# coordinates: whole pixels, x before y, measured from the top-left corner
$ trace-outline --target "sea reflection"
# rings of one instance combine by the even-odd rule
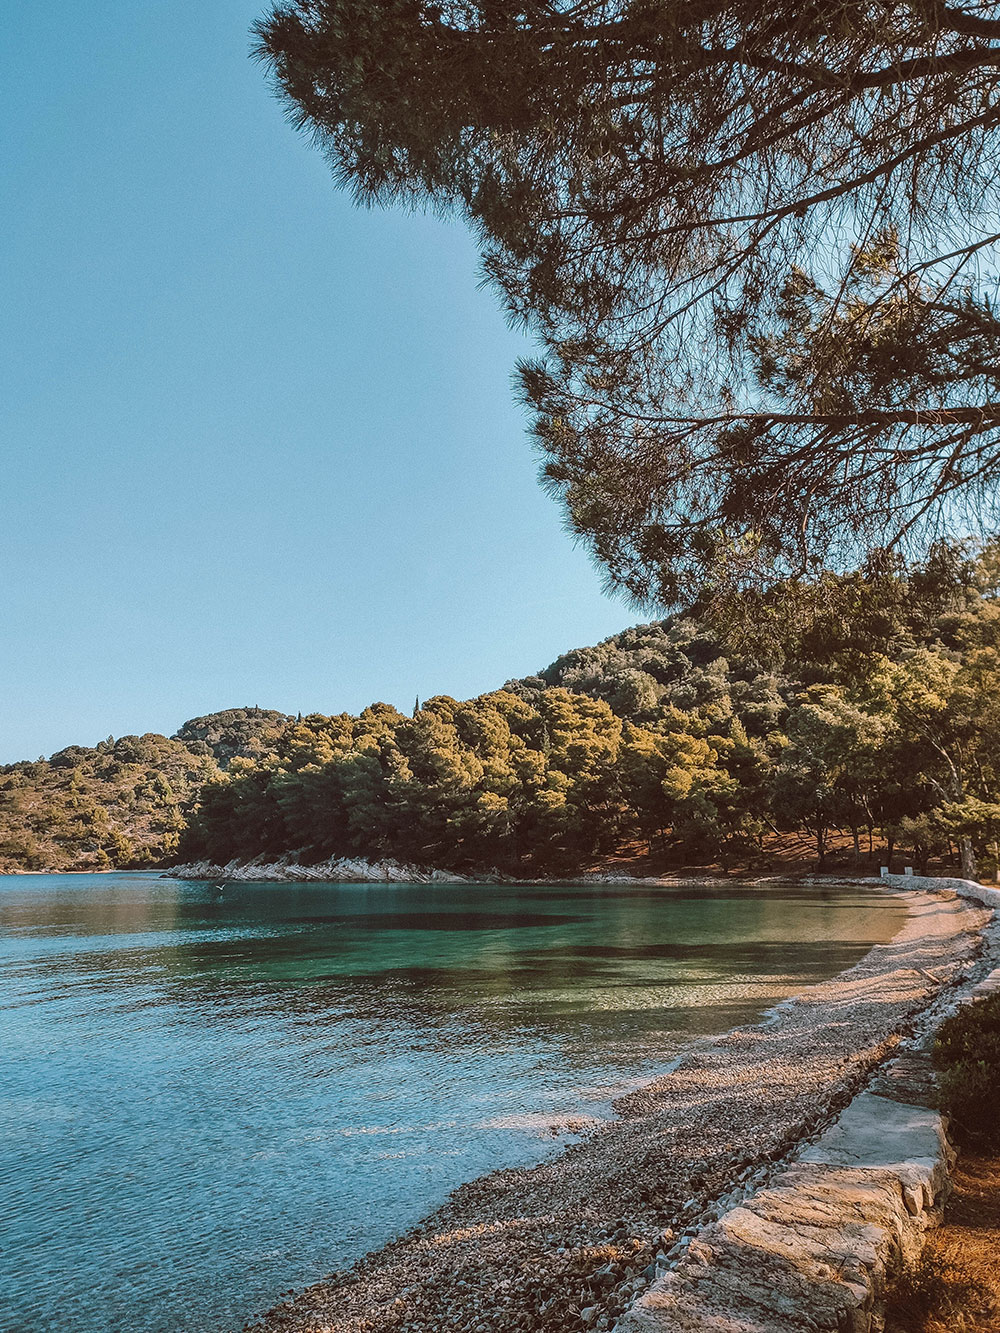
[[[860,889],[744,890],[723,886],[668,892],[651,888],[374,885],[229,885],[220,899],[207,884],[121,875],[0,877],[0,1005],[7,1056],[0,1068],[0,1182],[12,1222],[6,1240],[9,1329],[135,1329],[139,1333],[210,1333],[236,1327],[290,1286],[302,1285],[382,1242],[429,1210],[457,1183],[494,1166],[527,1162],[552,1149],[537,1131],[559,1117],[607,1113],[614,1093],[652,1077],[693,1037],[752,1020],[775,1001],[852,963],[899,927],[903,911],[893,899]]]

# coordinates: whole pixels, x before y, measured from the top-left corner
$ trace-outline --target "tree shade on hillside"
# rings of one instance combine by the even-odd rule
[[[989,297],[994,285],[1000,105],[1000,5],[911,1],[895,4],[727,0],[651,4],[644,0],[511,4],[466,0],[283,0],[257,27],[259,50],[294,121],[314,136],[341,181],[365,201],[406,201],[459,212],[481,239],[486,274],[543,342],[543,357],[522,369],[550,485],[563,495],[573,529],[587,538],[613,579],[637,595],[670,604],[704,582],[752,586],[833,561],[842,569],[895,543],[920,544],[970,509],[994,508],[1000,442],[996,368],[1000,340]]]

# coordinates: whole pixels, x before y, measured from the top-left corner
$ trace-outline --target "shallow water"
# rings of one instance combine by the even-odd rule
[[[0,1192],[3,1220],[0,1326],[5,1332],[223,1333],[236,1328],[291,1287],[303,1286],[384,1242],[437,1205],[455,1185],[497,1166],[528,1163],[557,1147],[551,1127],[570,1116],[609,1114],[612,1095],[653,1078],[690,1040],[754,1019],[778,999],[849,966],[899,928],[904,913],[897,901],[865,889],[573,887],[239,884],[217,896],[210,885],[119,872],[108,876],[0,876]]]

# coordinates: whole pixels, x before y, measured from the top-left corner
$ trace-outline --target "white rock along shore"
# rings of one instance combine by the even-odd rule
[[[438,882],[459,883],[470,882],[459,875],[441,870],[428,870],[391,860],[373,861],[361,858],[334,858],[314,864],[301,864],[292,853],[271,861],[260,858],[248,861],[233,860],[224,865],[207,861],[193,862],[173,867],[161,873],[175,878],[237,882],[310,882],[315,881],[349,883],[429,883]]]
[[[839,1127],[834,1123],[880,1069],[889,1089],[918,1041],[1000,960],[1000,945],[990,909],[953,891],[964,883],[895,878],[884,887],[901,895],[910,911],[901,932],[836,978],[806,989],[759,1024],[735,1030],[689,1051],[668,1074],[616,1103],[617,1118],[556,1157],[527,1169],[498,1171],[458,1188],[441,1209],[400,1239],[274,1308],[251,1328],[257,1333],[518,1333],[583,1333],[618,1328],[624,1333],[757,1333],[869,1327],[881,1263],[892,1248],[912,1251],[922,1227],[932,1223],[942,1195],[940,1152],[925,1172],[907,1176],[916,1213],[908,1212],[902,1185],[889,1187],[883,1170],[878,1189],[895,1191],[914,1227],[886,1243],[872,1239],[895,1226],[899,1210],[878,1206],[862,1227],[869,1249],[850,1253],[841,1267],[828,1264],[818,1287],[807,1258],[788,1257],[789,1282],[773,1292],[786,1311],[758,1301],[725,1263],[717,1230],[763,1199],[760,1227],[774,1239],[804,1224],[785,1193],[793,1159],[815,1147],[821,1158],[801,1170],[832,1170],[830,1139],[851,1129],[851,1110]],[[683,1306],[692,1291],[711,1292],[713,1273],[733,1299]],[[943,1142],[924,1108],[917,1110],[919,1143]],[[792,1208],[783,1222],[763,1196],[770,1190]],[[877,1084],[869,1096],[906,1105]],[[331,1199],[330,1226],[337,1228],[336,1201]],[[746,1319],[734,1311],[733,1300],[747,1309]],[[750,1260],[763,1273],[761,1251]],[[851,1179],[850,1189],[874,1190]]]
[[[160,876],[184,879],[234,882],[423,883],[480,884],[537,884],[541,883],[699,886],[709,882],[744,884],[782,884],[812,882],[809,877],[764,875],[754,877],[704,874],[680,876],[636,876],[611,872],[584,872],[552,878],[533,876],[526,879],[493,869],[466,875],[447,870],[415,866],[389,859],[377,861],[361,858],[336,857],[317,863],[302,863],[294,851],[269,862],[265,859],[233,860],[224,864],[205,860],[180,864],[160,871]],[[816,883],[870,883],[869,879],[824,876],[816,879]]]

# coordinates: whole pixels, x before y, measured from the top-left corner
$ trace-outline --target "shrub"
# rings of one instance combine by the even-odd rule
[[[939,1105],[951,1118],[956,1135],[966,1143],[984,1148],[1000,1148],[1000,993],[965,1006],[943,1024],[935,1042],[934,1061],[939,1070]]]
[[[942,1068],[961,1059],[980,1058],[987,1047],[996,1047],[1000,1042],[1000,994],[996,994],[962,1007],[958,1012],[943,1023],[937,1034],[935,1046],[935,1062]]]

